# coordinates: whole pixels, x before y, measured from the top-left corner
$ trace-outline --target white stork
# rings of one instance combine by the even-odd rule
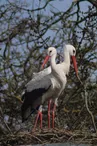
[[[37,119],[35,125],[36,126],[37,121],[39,116],[40,116],[41,124],[41,129],[42,127],[42,106],[39,105],[41,105],[47,100],[51,99],[52,98],[55,102],[53,110],[53,128],[54,126],[54,113],[57,102],[56,97],[59,97],[62,92],[64,89],[67,81],[66,76],[66,74],[68,74],[70,66],[70,55],[74,61],[73,60],[75,70],[77,74],[77,69],[75,57],[76,51],[74,47],[70,45],[66,45],[65,49],[64,50],[64,62],[60,64],[56,64],[55,62],[56,54],[56,49],[52,47],[51,46],[48,50],[48,54],[51,58],[51,70],[49,67],[49,73],[47,73],[47,70],[42,71],[36,75],[34,77],[26,86],[25,94],[23,96],[24,100],[21,108],[22,114],[22,121],[25,121],[32,113],[33,112],[39,107],[39,111],[37,117]],[[50,120],[50,111],[48,111],[48,117]],[[50,103],[48,109],[50,110]],[[49,124],[47,125],[50,125],[50,121]],[[47,62],[45,61],[44,61],[45,63]],[[44,74],[42,73],[45,72]]]

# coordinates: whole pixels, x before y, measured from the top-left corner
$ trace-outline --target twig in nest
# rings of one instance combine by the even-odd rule
[[[81,142],[78,142],[77,146],[79,146],[82,142],[83,141],[87,138],[88,135],[84,135],[86,136],[84,137],[79,141]]]
[[[39,141],[41,143],[42,143],[41,139],[40,139],[36,136],[32,135],[32,137]]]

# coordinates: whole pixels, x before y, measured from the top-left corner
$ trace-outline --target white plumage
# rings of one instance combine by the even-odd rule
[[[57,104],[56,101],[58,100],[56,100],[60,95],[64,89],[67,81],[66,76],[67,75],[68,75],[70,67],[70,56],[73,56],[73,58],[72,58],[73,60],[76,53],[76,52],[75,48],[71,45],[65,45],[64,50],[64,62],[60,63],[61,64],[56,64],[55,60],[56,56],[56,49],[53,47],[48,48],[48,55],[50,56],[51,62],[51,66],[46,69],[43,70],[38,73],[34,74],[33,79],[29,82],[27,83],[25,92],[23,96],[24,101],[21,109],[22,111],[22,119],[23,121],[27,119],[31,113],[35,111],[35,109],[36,109],[46,101],[50,99],[53,99],[55,103],[56,104]],[[75,59],[73,63],[76,65],[74,65],[76,73],[77,73],[77,70],[76,61]]]

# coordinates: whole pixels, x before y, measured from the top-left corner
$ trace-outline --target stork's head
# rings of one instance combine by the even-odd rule
[[[78,76],[78,71],[77,64],[75,56],[76,54],[76,50],[74,46],[67,44],[69,45],[64,46],[66,47],[66,51],[68,51],[70,56],[71,56],[71,57],[75,71],[77,76]]]
[[[53,47],[49,47],[48,50],[48,56],[51,57],[54,55],[58,54],[57,53],[56,49]]]
[[[53,47],[49,47],[48,50],[48,55],[46,56],[44,61],[42,65],[42,67],[43,69],[45,64],[46,64],[50,57],[55,56],[56,58],[57,53],[56,49]]]
[[[76,54],[76,50],[74,46],[68,44],[68,45],[65,46],[67,51],[69,52],[70,56],[75,56]]]

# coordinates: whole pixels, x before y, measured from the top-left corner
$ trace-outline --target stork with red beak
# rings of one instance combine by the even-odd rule
[[[66,76],[69,72],[70,66],[70,56],[72,57],[74,68],[77,75],[78,73],[77,66],[75,57],[76,53],[76,52],[75,48],[71,45],[66,45],[64,49],[64,62],[60,63],[61,64],[56,64],[55,60],[56,56],[56,49],[53,47],[48,48],[48,57],[46,57],[45,62],[44,60],[43,67],[49,58],[50,58],[51,62],[51,69],[50,73],[45,73],[47,74],[43,75],[43,70],[41,76],[41,72],[37,74],[37,75],[34,76],[34,80],[33,78],[26,86],[26,89],[24,94],[23,97],[24,100],[21,108],[22,114],[22,121],[24,121],[37,109],[38,109],[38,113],[36,121],[34,128],[36,127],[37,121],[39,116],[40,116],[41,124],[41,129],[42,127],[42,105],[43,105],[45,101],[47,101],[51,99],[53,99],[54,103],[53,114],[52,126],[54,129],[54,124],[55,110],[57,103],[57,99],[61,94],[64,89],[67,82],[67,80]],[[50,103],[49,101],[48,114],[48,125],[50,128]],[[38,75],[37,79],[36,77]]]

